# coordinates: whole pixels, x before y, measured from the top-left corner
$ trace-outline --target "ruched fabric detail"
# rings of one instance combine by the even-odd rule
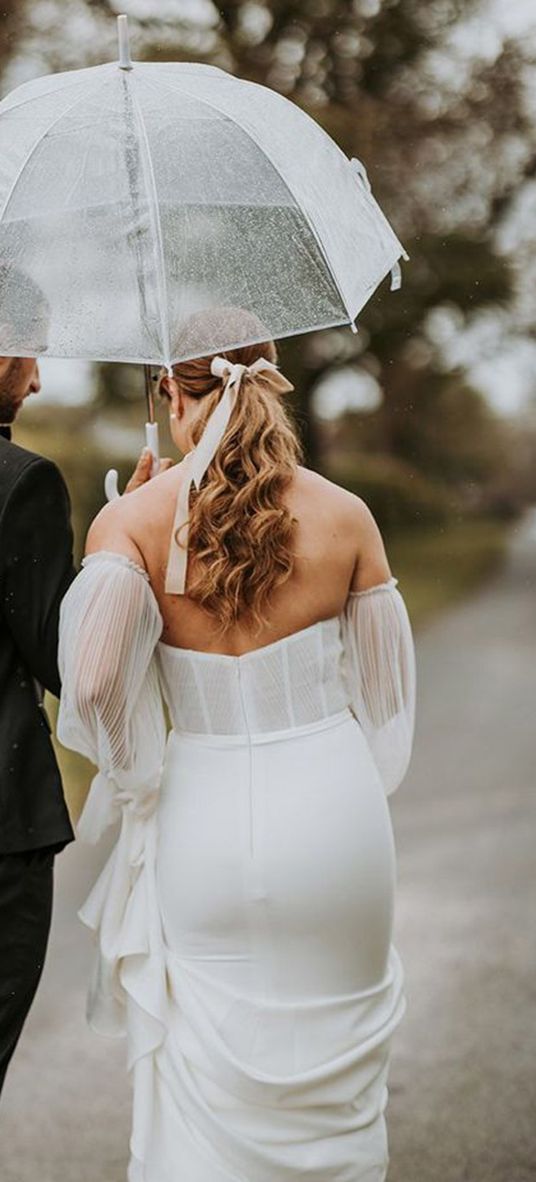
[[[170,1151],[163,1154],[159,1129],[149,1133],[149,1178],[157,1182],[173,1182],[172,1145],[188,1146],[183,1180],[193,1177],[274,1182],[306,1178],[308,1182],[379,1182],[385,1178],[388,1160],[384,1115],[388,1100],[387,1082],[390,1057],[390,1040],[405,1011],[400,960],[393,945],[386,975],[376,987],[343,997],[301,1003],[278,1003],[267,999],[257,1002],[216,985],[202,966],[178,957],[168,957],[168,973],[175,1014],[180,1014],[168,1042],[156,1055],[160,1106],[174,1108],[164,1140]],[[156,1165],[157,1156],[164,1163],[162,1173]],[[143,1179],[145,1175],[133,1173],[132,1180]]]

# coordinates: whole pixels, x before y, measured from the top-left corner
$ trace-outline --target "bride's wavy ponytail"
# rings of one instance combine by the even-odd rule
[[[191,489],[189,512],[189,573],[187,595],[217,618],[223,630],[242,620],[260,629],[264,621],[264,611],[275,590],[288,579],[293,569],[295,523],[284,499],[301,457],[301,449],[294,426],[282,401],[282,380],[278,373],[266,368],[253,373],[244,372],[228,427],[198,491]],[[222,396],[226,380],[211,374],[212,355],[175,364],[173,374],[183,392],[203,403],[192,431],[193,443],[198,443],[208,419]],[[260,356],[276,364],[277,354],[273,341],[223,351],[221,355],[231,362],[251,366]]]

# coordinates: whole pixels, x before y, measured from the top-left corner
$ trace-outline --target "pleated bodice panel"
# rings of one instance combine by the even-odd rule
[[[239,656],[208,653],[177,648],[160,643],[158,647],[158,664],[163,693],[169,710],[173,728],[178,731],[211,734],[259,734],[298,727],[321,720],[345,708],[350,703],[342,672],[343,651],[340,618],[334,617],[320,622],[273,643]]]

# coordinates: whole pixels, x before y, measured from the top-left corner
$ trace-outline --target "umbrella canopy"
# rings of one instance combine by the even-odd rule
[[[352,322],[375,289],[404,252],[360,172],[313,119],[280,94],[207,65],[176,63],[131,63],[124,43],[118,63],[41,78],[17,88],[0,105],[0,355],[38,355],[46,345],[51,356],[164,364],[252,342],[250,319],[241,326],[238,308],[259,318],[261,341]],[[28,276],[45,298],[31,315],[26,280]],[[233,308],[233,340],[223,315],[210,318],[192,314]],[[214,339],[214,324],[220,324],[220,338]]]

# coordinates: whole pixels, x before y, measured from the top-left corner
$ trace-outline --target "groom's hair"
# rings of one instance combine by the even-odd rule
[[[45,294],[37,283],[25,272],[17,267],[7,264],[0,264],[0,356],[15,349],[22,355],[26,346],[31,353],[43,351],[46,347],[46,331],[48,323],[49,306]]]

